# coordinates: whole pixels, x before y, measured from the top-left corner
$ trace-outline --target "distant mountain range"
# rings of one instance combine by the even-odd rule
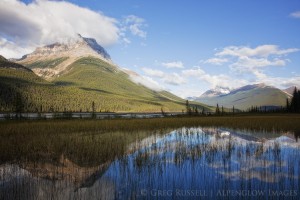
[[[175,111],[180,112],[185,109],[185,100],[174,95],[166,91],[151,89],[133,80],[132,77],[143,79],[137,73],[123,69],[114,64],[106,50],[97,43],[96,40],[78,35],[78,39],[67,43],[57,43],[38,48],[30,54],[24,56],[20,59],[16,59],[9,61],[0,56],[0,112],[10,112],[14,111],[27,112],[62,112],[66,111],[79,112],[148,112]],[[193,102],[192,106],[209,111],[213,110],[213,108],[197,102]]]
[[[282,106],[286,106],[286,99],[291,99],[294,87],[287,88],[286,90],[281,90],[277,88],[260,83],[262,84],[258,84],[248,85],[235,89],[231,90],[228,88],[217,87],[217,88],[209,90],[204,93],[199,97],[192,98],[192,100],[198,101],[208,105],[215,106],[217,105],[232,108],[233,106],[238,109],[245,110],[253,106],[260,106],[273,107],[271,108]]]

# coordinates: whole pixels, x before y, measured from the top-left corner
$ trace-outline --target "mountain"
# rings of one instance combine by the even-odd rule
[[[131,75],[139,76],[138,74],[124,70],[113,63],[108,53],[93,39],[86,38],[79,36],[79,39],[66,44],[57,43],[38,48],[33,53],[26,55],[14,64],[28,70],[15,70],[7,65],[12,65],[12,62],[7,62],[6,67],[0,69],[0,112],[20,111],[25,112],[62,112],[66,111],[81,112],[160,112],[162,108],[165,112],[174,111],[180,112],[185,109],[185,100],[182,99],[166,91],[158,90],[154,90],[133,81]],[[213,110],[212,108],[197,102],[191,103],[192,106],[197,106],[199,110],[203,108],[207,111]]]
[[[103,47],[98,44],[95,39],[82,37],[81,35],[78,35],[78,38],[64,43],[56,43],[42,47],[37,48],[35,51],[22,57],[22,58],[16,61],[16,62],[25,66],[31,69],[38,75],[48,80],[52,80],[61,75],[68,73],[69,69],[68,66],[75,62],[81,58],[91,56],[102,60],[112,65],[113,65],[110,56]]]
[[[283,90],[281,91],[283,91],[290,95],[293,95],[293,93],[295,89],[296,88],[300,88],[300,87],[294,86],[292,86]]]
[[[211,90],[204,93],[204,94],[197,98],[196,100],[205,104],[213,106],[217,105],[226,107],[230,108],[234,106],[234,107],[238,109],[245,110],[253,106],[264,106],[271,107],[286,106],[286,98],[291,98],[291,96],[277,88],[263,84],[255,84],[253,85],[247,85],[230,91],[229,93],[225,94],[215,92],[215,93],[211,92]],[[213,94],[209,96],[208,94]]]

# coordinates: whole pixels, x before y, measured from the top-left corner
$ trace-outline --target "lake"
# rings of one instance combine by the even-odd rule
[[[199,127],[187,128],[183,127],[176,129],[127,133],[120,132],[95,134],[91,133],[78,133],[46,138],[44,137],[32,139],[30,136],[22,135],[4,137],[8,146],[20,140],[24,145],[1,151],[0,180],[0,199],[234,199],[300,199],[300,143],[297,136],[291,131],[273,132],[233,130],[233,129],[209,127]]]

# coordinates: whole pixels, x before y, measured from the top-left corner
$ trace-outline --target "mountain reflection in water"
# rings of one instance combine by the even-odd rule
[[[261,198],[280,199],[284,198],[291,199],[299,199],[300,193],[299,171],[300,167],[300,144],[297,133],[292,132],[274,133],[235,131],[229,129],[215,128],[182,128],[165,134],[154,134],[144,138],[139,138],[124,147],[123,154],[114,157],[94,166],[81,166],[73,162],[63,154],[57,163],[41,162],[5,163],[0,166],[0,199],[154,199],[199,199],[199,197],[206,199],[220,199],[233,197],[229,191],[246,191],[246,193],[235,193],[234,199],[254,199]]]

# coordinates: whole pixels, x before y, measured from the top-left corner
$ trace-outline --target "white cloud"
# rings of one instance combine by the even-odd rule
[[[127,45],[131,43],[131,41],[127,38],[123,37],[125,38],[122,39],[125,44],[127,44]]]
[[[148,68],[142,68],[146,75],[153,77],[157,77],[158,78],[163,82],[167,84],[174,85],[181,85],[186,83],[186,80],[181,76],[177,73],[166,73],[162,71]]]
[[[124,18],[124,24],[123,31],[129,30],[132,34],[138,36],[142,38],[146,38],[147,34],[147,32],[142,29],[147,26],[144,19],[136,16],[134,15],[129,15]]]
[[[183,77],[176,73],[171,73],[173,74],[167,74],[163,77],[163,81],[168,84],[173,85],[181,85],[186,83],[185,79]]]
[[[200,77],[206,74],[204,70],[203,70],[199,67],[195,66],[197,67],[194,67],[194,69],[183,70],[182,73],[184,76],[189,77]]]
[[[117,20],[106,16],[102,13],[93,11],[87,8],[81,7],[65,1],[57,1],[37,0],[26,5],[26,4],[16,0],[2,0],[0,3],[0,38],[5,38],[14,43],[16,48],[18,46],[24,48],[30,47],[30,48],[51,43],[65,41],[66,38],[76,38],[78,33],[79,33],[85,37],[91,37],[96,39],[98,43],[104,46],[108,46],[115,43],[119,38],[119,29],[117,25]],[[9,53],[7,49],[1,49],[0,53],[6,52],[6,56],[16,56]]]
[[[156,70],[148,68],[142,68],[142,69],[147,75],[155,77],[160,77],[161,78],[165,76],[164,72],[160,71],[161,70]]]
[[[183,62],[179,61],[176,61],[172,62],[164,62],[160,64],[163,66],[169,68],[184,68]]]
[[[21,56],[19,55],[23,55],[25,54],[30,53],[33,47],[31,48],[24,48],[19,46],[14,43],[9,41],[4,38],[0,38],[0,55],[2,55],[7,58],[16,58]]]
[[[183,70],[182,73],[186,78],[196,77],[198,80],[204,81],[210,85],[212,89],[218,86],[233,88],[237,86],[238,85],[243,85],[247,84],[247,81],[242,79],[233,79],[233,78],[229,76],[224,74],[212,75],[207,73],[202,69],[201,68],[196,66],[192,69],[187,70]]]
[[[244,56],[246,57],[240,57],[236,62],[231,65],[233,67],[240,67],[249,69],[252,68],[259,68],[269,66],[285,66],[286,62],[286,60],[276,58],[271,60],[264,58],[252,58],[248,57]]]
[[[300,18],[300,11],[297,11],[292,13],[291,12],[290,17],[296,18]]]
[[[230,46],[226,47],[221,51],[215,54],[217,56],[224,56],[243,57],[267,57],[271,55],[284,55],[298,51],[300,50],[296,48],[283,49],[279,49],[277,45],[262,45],[260,46],[255,47],[257,48],[252,48],[244,46]]]
[[[224,63],[228,62],[228,59],[226,58],[211,58],[207,60],[202,63],[207,63],[217,65],[222,65]]]
[[[300,76],[290,77],[269,77],[266,75],[262,73],[261,76],[257,76],[257,81],[255,82],[262,82],[268,85],[269,85],[284,89],[293,86],[300,86]]]
[[[281,49],[276,45],[262,45],[252,48],[245,46],[229,46],[222,49],[214,55],[218,58],[223,59],[228,59],[228,62],[230,62],[230,69],[236,72],[245,74],[250,73],[257,77],[263,77],[263,68],[273,66],[285,66],[289,60],[282,58],[291,53],[299,51],[300,49],[295,48]]]
[[[155,91],[162,91],[163,89],[163,87],[150,77],[146,76],[142,76],[137,74],[129,74],[130,79],[134,82],[138,84],[140,84],[146,87]]]

